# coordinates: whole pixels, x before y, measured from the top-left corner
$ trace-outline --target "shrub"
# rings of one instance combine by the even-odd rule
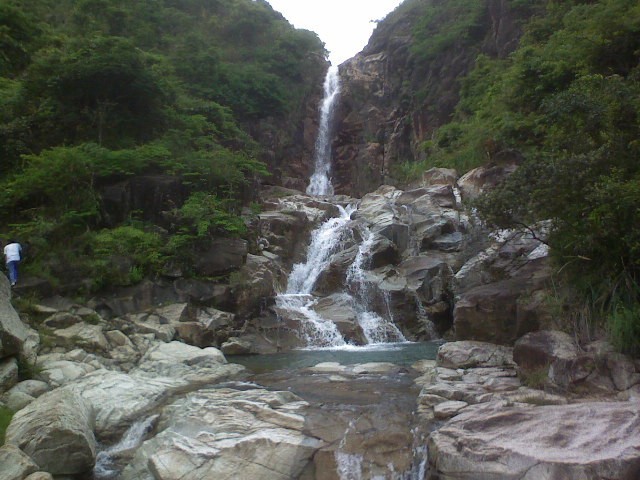
[[[640,357],[640,303],[626,303],[620,302],[613,307],[611,312],[608,316],[608,321],[609,335],[612,342],[617,349],[623,353],[636,357]]]
[[[98,286],[115,285],[129,285],[137,283],[146,275],[153,274],[159,271],[166,257],[163,238],[157,233],[146,231],[140,228],[130,225],[105,230],[89,235],[89,244],[92,250],[92,255],[89,261],[93,264],[95,281]]]

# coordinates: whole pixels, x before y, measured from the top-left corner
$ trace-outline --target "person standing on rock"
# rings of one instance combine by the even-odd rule
[[[18,265],[21,260],[22,246],[15,240],[10,240],[8,244],[4,248],[4,253],[9,275],[9,279],[11,283],[11,286],[15,286],[18,280]]]

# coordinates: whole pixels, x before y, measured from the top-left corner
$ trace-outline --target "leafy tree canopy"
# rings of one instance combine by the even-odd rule
[[[97,285],[104,286],[111,280],[120,284],[154,272],[173,251],[160,248],[151,225],[111,225],[105,218],[101,188],[136,175],[153,174],[176,176],[190,201],[183,207],[178,204],[176,213],[181,219],[165,240],[187,250],[190,239],[210,235],[242,235],[246,232],[238,213],[254,178],[269,174],[260,159],[261,149],[249,133],[264,119],[284,119],[301,106],[312,83],[303,81],[327,56],[323,45],[314,33],[295,29],[263,0],[0,0],[0,183],[4,193],[0,200],[3,235],[15,235],[32,244],[32,268],[41,270],[58,247],[69,247],[69,238],[74,237],[73,249],[87,253],[87,262],[100,261],[105,268],[111,263],[105,252],[121,237],[145,245],[145,253],[135,253],[130,273],[105,271]],[[191,228],[197,235],[185,234]]]
[[[432,140],[423,145],[426,159],[419,167],[448,166],[464,171],[497,158],[502,151],[519,151],[525,158],[518,170],[500,187],[481,198],[476,205],[481,216],[491,225],[504,228],[529,226],[540,220],[551,220],[553,227],[548,241],[558,269],[599,308],[609,311],[612,325],[627,325],[627,331],[614,337],[627,339],[626,350],[640,353],[640,222],[640,140],[640,4],[635,0],[571,0],[548,2],[532,1],[511,2],[511,8],[527,8],[536,14],[524,25],[525,33],[515,52],[505,59],[478,56],[475,69],[462,82],[461,97],[452,121],[437,130]],[[458,22],[454,12],[467,2],[457,0],[453,2],[436,2],[416,28],[416,55],[432,56],[449,42],[449,32],[458,32],[457,46],[473,33],[477,11],[468,8]],[[452,28],[438,29],[433,22],[434,17],[452,23]]]

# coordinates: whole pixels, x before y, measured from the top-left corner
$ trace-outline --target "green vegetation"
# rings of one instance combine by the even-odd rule
[[[482,18],[486,8],[486,0],[448,0],[447,2],[435,3],[424,7],[422,12],[414,27],[414,40],[412,49],[420,61],[429,61],[446,50],[456,45],[464,45],[478,39],[485,29],[483,25]]]
[[[421,146],[424,160],[417,165],[405,164],[398,171],[400,177],[408,178],[432,166],[452,167],[462,171],[499,159],[502,152],[517,152],[525,158],[522,165],[502,186],[479,200],[475,206],[488,225],[504,228],[520,228],[548,218],[554,222],[548,241],[558,270],[568,284],[573,285],[607,324],[613,340],[621,350],[638,355],[640,351],[640,165],[640,63],[640,4],[634,0],[607,0],[543,2],[533,1],[511,2],[513,8],[524,9],[532,15],[524,27],[525,34],[514,53],[503,59],[480,55],[472,72],[462,81],[460,99],[452,120],[437,130],[432,139]],[[463,0],[452,2],[437,2],[415,27],[417,54],[431,58],[449,48],[458,48],[476,36],[477,18],[482,15],[480,1],[472,10]],[[458,21],[455,12],[462,8],[467,12]],[[438,29],[437,17],[447,29]]]
[[[536,368],[529,371],[520,371],[519,376],[522,384],[530,388],[536,389],[543,390],[548,380],[549,365]]]
[[[30,244],[26,268],[57,281],[62,263],[70,275],[87,275],[94,279],[94,288],[131,284],[160,271],[166,260],[191,250],[204,236],[243,235],[246,231],[240,215],[241,205],[251,203],[255,178],[269,174],[261,159],[262,149],[250,136],[264,120],[285,119],[300,109],[312,85],[309,75],[321,75],[325,50],[315,33],[295,29],[263,0],[58,0],[0,0],[0,187],[4,193],[0,200],[0,218],[3,238],[14,237]],[[179,202],[168,213],[176,220],[158,228],[152,218],[157,212],[133,211],[128,219],[112,219],[104,202],[104,188],[143,175],[175,176],[182,189]]]
[[[0,446],[4,445],[5,439],[5,433],[10,423],[14,413],[6,407],[0,405]]]

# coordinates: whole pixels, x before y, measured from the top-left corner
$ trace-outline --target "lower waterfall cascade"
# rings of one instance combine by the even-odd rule
[[[402,342],[408,341],[394,323],[388,305],[388,297],[373,284],[367,281],[365,268],[372,244],[374,234],[364,225],[351,220],[357,209],[352,204],[345,208],[338,205],[340,215],[327,220],[311,233],[311,241],[308,247],[306,261],[293,266],[285,291],[276,296],[276,305],[279,312],[303,318],[299,333],[308,348],[344,347],[349,345],[332,320],[324,318],[313,309],[318,300],[312,293],[315,285],[322,272],[330,265],[332,256],[340,253],[357,241],[357,255],[347,270],[344,287],[340,295],[342,300],[352,308],[367,344],[378,344]],[[378,294],[386,306],[386,315],[381,315],[370,308]]]

